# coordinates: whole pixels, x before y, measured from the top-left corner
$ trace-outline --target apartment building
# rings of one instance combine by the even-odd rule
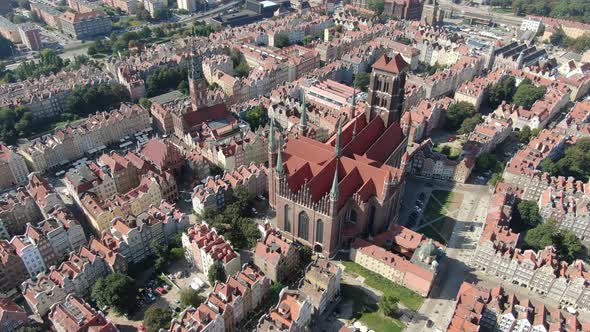
[[[240,187],[246,190],[253,196],[262,195],[268,193],[267,169],[262,163],[258,166],[254,164],[250,164],[249,168],[243,165],[231,172],[227,170],[223,176],[219,176],[213,177],[209,176],[193,189],[192,200],[193,210],[197,213],[202,213],[207,209],[221,210],[230,198],[234,190]]]
[[[66,209],[65,204],[59,195],[43,176],[36,172],[29,175],[29,182],[27,186],[27,191],[34,200],[44,217],[48,218],[51,212],[60,209]]]
[[[38,172],[42,172],[80,158],[86,153],[116,142],[128,135],[147,129],[151,127],[151,119],[149,113],[139,105],[122,104],[118,110],[91,115],[83,123],[58,129],[53,133],[25,142],[19,146],[19,150],[32,170]]]
[[[152,206],[159,206],[164,198],[172,196],[177,197],[178,193],[174,179],[169,173],[165,173],[165,177],[150,172],[142,177],[139,185],[128,192],[124,194],[117,194],[111,199],[104,201],[99,200],[95,194],[91,193],[86,193],[81,199],[81,204],[84,212],[96,229],[100,231],[110,227],[112,220],[118,217],[124,218],[130,215],[137,216],[146,211]]]
[[[18,31],[20,35],[21,40],[26,47],[30,50],[34,51],[38,51],[42,49],[43,45],[40,37],[39,30],[36,25],[28,23],[23,23],[18,26]]]
[[[196,308],[190,306],[183,311],[178,318],[172,320],[170,328],[166,331],[170,332],[179,331],[188,331],[193,330],[203,332],[224,332],[226,331],[223,318],[221,314],[205,304],[201,304]]]
[[[53,329],[57,332],[71,332],[96,331],[115,332],[119,331],[115,324],[109,321],[102,312],[96,310],[83,300],[69,293],[64,301],[55,304],[51,307],[48,318],[52,325]]]
[[[48,268],[45,264],[45,260],[40,251],[38,246],[34,243],[28,237],[20,235],[22,236],[16,236],[11,239],[10,243],[15,249],[16,254],[18,255],[24,264],[29,275],[31,279],[36,279],[38,274],[43,272]],[[48,262],[53,257],[49,255],[46,258]]]
[[[16,304],[13,300],[6,298],[2,298],[0,301],[0,330],[8,332],[12,332],[16,331],[20,328],[28,324],[29,320],[28,316],[25,310],[20,305]]]
[[[450,321],[447,330],[449,332],[488,330],[507,332],[528,331],[583,331],[590,328],[590,323],[581,321],[578,317],[547,306],[537,302],[533,303],[530,299],[518,296],[500,287],[489,289],[482,286],[464,282],[460,288],[456,299],[453,316]]]
[[[52,305],[65,299],[67,295],[63,287],[62,287],[55,281],[50,278],[46,275],[43,275],[35,281],[30,279],[22,283],[21,287],[23,296],[25,299],[30,309],[36,314],[43,316],[48,313]]]
[[[286,240],[278,230],[271,229],[267,233],[265,238],[258,241],[254,253],[254,263],[268,278],[274,282],[282,282],[291,277],[299,267],[299,256],[298,251],[294,244]]]
[[[24,232],[25,228],[28,223],[35,224],[43,219],[41,212],[36,203],[34,198],[28,193],[24,187],[20,187],[14,191],[9,192],[1,196],[0,201],[0,229],[3,229],[2,238],[6,239],[10,239],[12,236],[21,234]]]
[[[29,273],[23,261],[17,252],[15,247],[9,242],[5,240],[0,240],[0,294],[7,296],[15,295],[17,289],[23,281],[29,278]]]
[[[240,255],[233,248],[229,242],[227,242],[223,236],[218,234],[215,228],[211,228],[207,223],[201,221],[201,224],[191,226],[187,231],[182,233],[182,242],[185,253],[185,257],[188,262],[207,276],[210,267],[216,262],[220,262],[223,266],[227,275],[235,275],[240,269]]]
[[[329,306],[339,297],[340,291],[340,283],[342,275],[342,271],[337,265],[330,263],[328,259],[324,258],[317,258],[306,267],[304,276],[299,285],[299,290],[314,308],[314,315],[321,316]]]
[[[279,301],[269,312],[260,318],[256,327],[256,331],[261,332],[279,331],[300,332],[306,331],[311,321],[313,308],[310,302],[309,303],[300,292],[289,290],[285,287],[280,293],[279,297]]]
[[[76,70],[64,70],[44,76],[33,79],[11,83],[3,84],[0,88],[0,106],[5,107],[14,107],[23,106],[32,114],[35,119],[40,119],[52,117],[64,113],[67,108],[67,98],[71,91],[76,86],[89,86],[101,84],[109,84],[114,82],[114,78],[108,73],[92,66],[83,66]]]
[[[425,297],[427,297],[435,282],[444,247],[430,239],[428,239],[422,235],[402,226],[393,225],[389,230],[374,237],[372,243],[362,239],[357,239],[353,242],[350,256],[353,261],[370,270],[377,273],[394,282],[402,285]]]
[[[8,146],[0,144],[0,189],[2,189],[17,185],[25,185],[28,181],[28,174],[29,172],[24,159],[17,151],[16,147]]]
[[[101,11],[97,10],[85,12],[84,13],[74,12],[65,12],[60,18],[61,31],[71,37],[77,39],[91,39],[97,36],[101,36],[110,34],[112,29],[112,22],[108,15]]]

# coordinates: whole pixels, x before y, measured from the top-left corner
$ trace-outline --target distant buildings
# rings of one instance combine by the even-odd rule
[[[35,119],[47,118],[66,112],[66,99],[72,89],[76,86],[90,86],[103,83],[107,84],[113,82],[113,78],[109,74],[91,66],[83,66],[78,70],[62,71],[50,75],[24,81],[4,84],[0,87],[0,106],[5,107],[13,107],[24,106],[30,111]]]
[[[65,12],[60,18],[60,24],[62,32],[76,39],[91,39],[98,36],[111,34],[112,22],[108,15],[101,11],[95,10],[89,12],[79,13]]]
[[[37,51],[41,50],[43,46],[40,38],[39,29],[33,24],[27,23],[18,25],[18,29],[21,40],[28,49],[33,51]]]
[[[99,148],[118,141],[126,136],[151,127],[151,119],[148,113],[141,106],[122,104],[119,110],[91,115],[82,123],[58,129],[52,134],[48,134],[25,142],[18,147],[27,164],[34,171],[41,172],[67,163],[81,157],[87,152],[96,152]]]

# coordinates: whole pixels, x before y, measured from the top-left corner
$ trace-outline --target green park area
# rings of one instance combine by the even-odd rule
[[[388,317],[382,314],[379,310],[377,302],[359,286],[343,283],[341,285],[342,303],[352,305],[353,314],[352,318],[359,321],[370,329],[376,332],[398,332],[403,330],[405,326],[399,319]]]
[[[461,204],[463,195],[459,193],[439,190],[435,190],[431,194],[423,214],[421,225],[418,229],[418,231],[426,236],[444,244],[446,244],[450,238],[455,224],[454,218]]]
[[[368,286],[382,292],[384,296],[393,296],[399,299],[400,303],[412,310],[418,310],[423,302],[423,298],[409,289],[395,283],[378,274],[367,269],[356,263],[349,261],[342,261],[342,263],[345,267],[345,273],[355,276],[362,276],[364,279],[364,283]]]

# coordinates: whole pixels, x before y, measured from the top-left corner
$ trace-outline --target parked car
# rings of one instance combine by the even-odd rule
[[[162,295],[167,293],[167,292],[164,288],[160,287],[158,287],[154,290],[159,294]]]

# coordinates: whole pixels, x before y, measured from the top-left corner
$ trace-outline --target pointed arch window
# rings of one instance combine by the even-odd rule
[[[322,220],[318,219],[316,222],[316,236],[315,241],[319,243],[323,243],[323,237],[324,225]]]
[[[306,212],[302,211],[299,215],[298,220],[298,237],[299,237],[307,241],[308,240],[309,226],[309,218]]]

